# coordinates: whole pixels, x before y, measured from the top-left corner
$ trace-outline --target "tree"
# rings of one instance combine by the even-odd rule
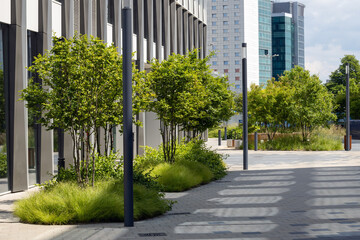
[[[360,119],[360,112],[359,106],[360,98],[359,94],[360,86],[360,65],[358,60],[352,55],[346,55],[341,59],[341,63],[337,70],[331,73],[330,77],[330,81],[325,85],[335,96],[337,106],[336,110],[339,119],[343,119],[345,117],[346,97],[346,64],[349,63],[350,87],[350,114],[351,118],[356,119]]]
[[[293,103],[290,108],[289,117],[288,115],[289,122],[301,128],[303,141],[306,141],[310,136],[312,129],[318,126],[325,125],[330,121],[336,119],[335,113],[333,115],[334,106],[333,101],[334,98],[332,93],[328,92],[325,86],[321,82],[318,76],[315,75],[311,76],[309,72],[298,66],[289,71],[285,71],[283,77],[282,75],[278,80],[291,89],[291,98]]]
[[[252,85],[248,94],[248,102],[249,124],[253,129],[255,125],[261,125],[266,132],[269,140],[273,140],[276,134],[283,125],[284,127],[286,122],[289,115],[290,107],[292,104],[291,95],[291,91],[284,83],[273,80],[268,82],[267,86],[264,89],[262,86]],[[242,110],[242,95],[238,96],[236,101],[238,107],[237,109],[240,113]]]
[[[73,142],[73,160],[78,182],[87,184],[89,180],[89,172],[90,156],[92,161],[92,184],[94,184],[95,174],[95,151],[100,148],[98,141],[90,142],[92,134],[97,140],[99,136],[99,128],[107,130],[110,126],[122,124],[122,59],[114,46],[108,47],[103,41],[91,37],[75,35],[72,39],[53,38],[54,44],[53,48],[45,54],[36,57],[29,71],[37,74],[46,88],[31,80],[28,87],[22,91],[22,99],[27,101],[27,107],[41,116],[38,122],[49,129],[62,128],[71,135]],[[133,66],[135,91],[134,92],[134,114],[138,113],[146,98],[139,89],[139,85],[144,87],[143,76]],[[85,145],[85,160],[82,161],[80,152],[82,143]],[[105,143],[110,135],[105,131]],[[86,172],[85,179],[82,179],[82,171]]]
[[[157,113],[162,124],[161,131],[163,142],[163,147],[165,162],[173,163],[176,150],[177,132],[177,128],[184,130],[191,130],[196,134],[204,131],[209,127],[216,125],[223,119],[229,118],[232,113],[232,94],[228,89],[228,84],[226,79],[212,76],[208,65],[209,57],[202,59],[198,58],[197,49],[185,55],[180,55],[172,54],[168,59],[161,62],[157,60],[153,60],[150,73],[148,74],[148,78],[153,99],[149,106],[148,110]]]

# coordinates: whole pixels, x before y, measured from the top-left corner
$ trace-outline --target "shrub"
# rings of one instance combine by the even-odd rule
[[[162,186],[164,191],[174,192],[183,191],[191,188],[200,184],[209,182],[213,177],[213,175],[209,169],[202,164],[197,162],[183,161],[179,162],[175,162],[174,164],[162,163],[156,166],[151,173],[152,176],[157,177],[156,181]]]
[[[8,177],[7,176],[7,154],[1,152],[0,155],[0,178]]]
[[[123,182],[111,180],[98,182],[95,187],[80,188],[76,183],[60,183],[48,190],[43,190],[34,194],[28,198],[19,201],[15,203],[15,215],[19,217],[22,222],[30,223],[51,224],[64,224],[77,223],[100,222],[114,222],[123,221],[124,215],[123,210],[124,206],[123,193]],[[139,220],[159,215],[171,209],[171,202],[163,199],[163,194],[160,194],[156,191],[148,189],[143,186],[134,184],[134,219]]]
[[[186,161],[190,161],[199,162],[208,167],[213,174],[215,179],[220,179],[226,175],[226,166],[223,160],[227,157],[214,151],[206,147],[204,141],[200,140],[196,141],[191,141],[185,144],[181,144],[178,149],[177,154],[175,157],[176,162]]]
[[[161,146],[157,149],[146,146],[145,147],[145,154],[141,156],[137,155],[134,160],[134,169],[135,169],[140,172],[143,172],[152,168],[161,163],[164,163],[165,161],[163,153]]]
[[[271,141],[267,141],[263,143],[259,143],[259,149],[266,150],[278,150],[289,151],[294,150],[317,151],[327,151],[342,150],[343,146],[341,140],[344,134],[342,129],[335,126],[331,126],[330,128],[325,128],[321,127],[314,130],[309,140],[304,142],[300,135],[289,135],[287,134],[280,137],[276,138]]]

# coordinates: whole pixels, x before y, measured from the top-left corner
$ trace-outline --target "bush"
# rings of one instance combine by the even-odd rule
[[[0,155],[0,178],[8,177],[7,176],[7,154],[1,152]]]
[[[318,128],[314,130],[309,140],[307,141],[303,141],[301,135],[285,135],[277,138],[271,141],[267,141],[263,143],[259,143],[259,149],[264,150],[275,150],[290,151],[294,150],[317,151],[328,151],[343,150],[343,146],[341,140],[344,134],[342,129],[335,126],[331,126],[330,128]]]
[[[145,147],[145,154],[141,156],[137,155],[134,160],[134,169],[135,169],[140,172],[143,172],[152,168],[161,163],[164,163],[165,161],[163,153],[161,146],[157,149],[146,146]]]
[[[213,150],[207,148],[202,140],[196,141],[191,141],[185,144],[182,144],[178,147],[176,156],[175,157],[175,162],[188,161],[192,161],[201,163],[209,168],[212,173],[213,173],[214,179],[220,179],[226,175],[226,166],[223,160],[227,157],[223,155],[218,153]]]
[[[183,162],[176,162],[173,164],[166,163],[162,163],[156,166],[151,173],[152,176],[157,177],[156,181],[161,185],[164,191],[174,192],[183,191],[204,183],[208,183],[213,177],[213,175],[209,169],[202,164],[197,162],[181,161]]]
[[[101,181],[97,183],[95,187],[80,188],[76,183],[60,183],[48,190],[43,190],[34,194],[28,198],[19,201],[15,203],[15,215],[19,217],[22,222],[42,224],[66,224],[96,222],[116,222],[123,221],[124,217],[123,183],[119,181],[110,180],[112,181]],[[144,219],[162,214],[171,209],[171,202],[163,199],[163,194],[160,194],[156,191],[148,189],[143,186],[134,184],[134,219],[139,220]]]

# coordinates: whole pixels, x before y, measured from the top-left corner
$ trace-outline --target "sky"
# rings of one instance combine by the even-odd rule
[[[329,79],[329,75],[339,67],[341,58],[348,54],[353,55],[360,61],[360,0],[297,0],[306,5],[305,10],[305,68],[313,74],[317,74],[323,82]]]

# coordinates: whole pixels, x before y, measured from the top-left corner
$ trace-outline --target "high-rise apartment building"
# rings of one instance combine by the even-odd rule
[[[272,27],[271,19],[272,5],[270,0],[259,0],[258,5],[259,3],[259,84],[266,85],[267,81],[272,78]]]
[[[273,77],[279,77],[285,70],[289,70],[296,65],[300,66],[304,68],[305,64],[304,37],[304,13],[305,5],[298,2],[272,2],[272,48],[273,54],[279,55],[275,58],[273,58]]]
[[[213,70],[219,74],[228,76],[229,81],[232,85],[232,90],[241,94],[242,86],[242,43],[247,43],[248,77],[248,88],[252,83],[259,84],[259,16],[258,1],[248,0],[208,0],[208,40],[209,50],[215,51],[216,55],[212,58],[211,62]]]

